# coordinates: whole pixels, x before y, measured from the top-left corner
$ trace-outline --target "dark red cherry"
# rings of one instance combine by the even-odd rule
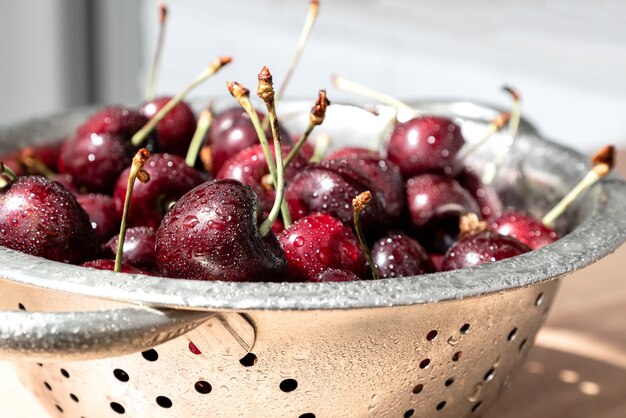
[[[148,226],[157,229],[170,205],[188,191],[204,182],[204,178],[200,172],[191,167],[187,166],[183,158],[172,154],[153,154],[144,167],[150,175],[150,182],[142,183],[136,180],[133,191],[127,223],[129,227],[136,226]],[[124,203],[130,168],[126,168],[118,177],[113,194],[120,216]]]
[[[68,138],[63,145],[58,164],[60,172],[71,175],[74,183],[82,190],[94,193],[111,194],[116,181],[122,171],[130,164],[131,159],[120,136],[107,133],[99,134],[93,133],[75,136]]]
[[[111,106],[102,109],[92,115],[83,122],[84,123],[77,128],[76,135],[81,136],[94,133],[99,134],[110,134],[120,136],[123,141],[127,141],[141,128],[147,123],[148,119],[136,110],[120,106]]]
[[[405,122],[397,124],[392,131],[388,144],[387,155],[388,159],[398,165],[403,176],[409,178],[419,174],[428,172],[439,173],[450,173],[455,163],[457,154],[465,142],[461,132],[461,128],[450,119],[443,117],[426,115],[416,117]]]
[[[480,177],[469,169],[465,168],[460,173],[455,176],[455,178],[463,188],[469,191],[480,207],[480,212],[483,218],[493,217],[502,212],[503,206],[501,201],[495,190],[491,186],[486,186],[481,182]]]
[[[380,278],[388,278],[414,276],[420,274],[430,273],[436,271],[429,258],[427,253],[417,241],[402,233],[393,233],[379,239],[372,248],[372,258],[377,268]]]
[[[90,261],[81,264],[82,267],[87,267],[96,269],[101,270],[107,270],[114,271],[115,260],[107,259],[98,259]],[[120,273],[137,274],[141,274],[153,276],[155,274],[148,271],[142,270],[127,264],[122,263]]]
[[[150,227],[133,227],[126,230],[123,248],[122,261],[131,266],[147,270],[156,270],[156,255],[155,251],[156,239],[156,230]],[[105,245],[105,254],[111,257],[115,257],[119,240],[119,234],[112,237]]]
[[[162,274],[169,277],[204,280],[243,281],[276,281],[282,278],[286,268],[284,255],[275,236],[271,231],[263,239],[259,234],[257,220],[258,204],[256,196],[250,188],[235,180],[227,179],[204,183],[183,195],[165,216],[157,232],[156,253],[158,267]]]
[[[156,129],[159,145],[160,152],[174,154],[184,157],[186,154],[197,126],[197,120],[194,113],[188,104],[183,101],[178,104],[157,124]],[[159,97],[141,106],[140,113],[148,119],[152,117],[169,102],[172,97]]]
[[[119,230],[120,224],[120,219],[115,202],[112,197],[100,194],[77,195],[77,201],[89,216],[89,220],[95,235],[98,242],[103,243],[113,236]]]
[[[59,183],[69,191],[75,195],[79,194],[78,188],[74,182],[72,176],[66,173],[64,174],[55,174],[50,177],[50,179]]]
[[[502,214],[494,219],[490,223],[490,228],[494,231],[504,235],[510,236],[527,245],[534,250],[545,246],[554,242],[559,239],[558,234],[552,229],[543,224],[539,219],[524,211],[513,209],[506,209]]]
[[[479,233],[470,235],[460,240],[450,247],[442,264],[442,271],[446,271],[469,267],[473,267],[523,254],[531,250],[528,246],[520,242],[513,238],[489,231],[484,231]]]
[[[24,176],[17,179],[0,189],[0,245],[34,255],[57,261],[78,264],[93,257],[96,249],[93,233],[88,216],[78,203],[73,195],[58,183],[40,176]]]
[[[378,152],[367,148],[359,147],[345,147],[328,153],[324,159],[328,160],[351,159],[367,158],[370,159],[379,159],[383,156]]]
[[[325,160],[335,160],[346,161],[349,165],[365,175],[373,188],[382,197],[389,224],[394,224],[398,222],[404,213],[405,203],[405,197],[404,182],[397,165],[382,157],[375,152],[363,149],[363,150],[353,148],[349,149],[340,150],[329,155]]]
[[[459,217],[466,212],[479,213],[480,209],[468,191],[462,188],[457,181],[450,177],[434,174],[423,174],[411,178],[406,182],[407,194],[407,205],[413,229],[417,233],[419,241],[431,252],[444,253],[450,245],[457,240],[459,232]]]
[[[363,174],[354,169],[345,161],[334,161],[323,161],[319,164],[310,165],[293,179],[286,188],[285,197],[288,203],[292,219],[297,220],[309,214],[319,212],[328,213],[342,222],[349,225],[353,225],[353,216],[352,199],[361,193],[368,190],[372,191],[373,198],[361,215],[361,222],[365,230],[372,231],[386,226],[388,222],[381,194]]]
[[[362,280],[352,272],[347,270],[335,269],[328,269],[308,281],[315,282],[345,282]]]
[[[326,213],[319,213],[306,216],[292,224],[289,228],[281,233],[278,238],[287,258],[287,275],[289,281],[320,281],[315,278],[328,269],[339,269],[351,271],[360,278],[364,278],[367,271],[367,266],[357,238],[349,227],[342,224],[340,220]]]

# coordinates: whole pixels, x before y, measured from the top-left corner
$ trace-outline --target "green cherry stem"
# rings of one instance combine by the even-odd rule
[[[614,159],[615,151],[614,146],[608,145],[601,149],[592,159],[592,168],[574,188],[541,219],[542,223],[547,226],[553,228],[555,222],[576,199],[584,192],[596,183],[602,178],[608,175],[614,167]]]
[[[160,1],[158,5],[159,11],[159,29],[157,42],[152,64],[151,65],[147,85],[145,99],[147,102],[153,100],[155,96],[156,86],[156,82],[160,66],[161,58],[164,42],[166,25],[168,14],[168,10],[164,1]]]
[[[370,191],[365,191],[354,198],[352,202],[353,206],[353,220],[357,236],[368,264],[371,270],[373,279],[377,281],[380,277],[376,266],[373,261],[370,250],[366,242],[360,223],[360,214],[365,208],[371,200],[372,196]]]
[[[326,133],[318,135],[316,139],[315,146],[313,154],[309,160],[310,163],[318,163],[322,160],[331,144],[332,141],[330,136]]]
[[[291,219],[287,203],[284,199],[284,165],[282,157],[282,150],[279,124],[276,113],[275,106],[275,96],[273,86],[273,78],[268,68],[264,66],[258,76],[258,82],[257,95],[263,100],[266,105],[271,126],[274,146],[274,154],[276,158],[276,176],[271,176],[276,186],[276,196],[274,204],[267,219],[261,225],[259,229],[262,236],[265,236],[271,228],[279,212],[282,213],[284,227],[287,228],[291,225]],[[266,154],[266,160],[274,162],[271,153]]]
[[[213,121],[213,115],[210,109],[204,109],[199,116],[196,131],[195,131],[189,146],[185,161],[188,166],[194,167],[207,133]]]
[[[17,176],[13,170],[7,165],[1,162],[0,163],[0,188],[7,186],[9,184],[15,180],[16,180]]]
[[[136,179],[143,183],[147,183],[150,179],[150,176],[148,172],[143,169],[144,165],[150,156],[150,152],[146,148],[141,148],[133,158],[128,180],[120,228],[118,244],[116,254],[114,269],[115,272],[121,272],[123,249],[127,225],[127,220],[134,184]]]
[[[164,107],[159,110],[141,129],[134,134],[131,140],[131,144],[136,147],[140,146],[141,144],[147,136],[166,115],[177,105],[195,88],[211,77],[223,67],[232,61],[231,57],[224,56],[214,59],[209,66],[198,75],[195,80],[190,83],[184,90],[167,102]]]

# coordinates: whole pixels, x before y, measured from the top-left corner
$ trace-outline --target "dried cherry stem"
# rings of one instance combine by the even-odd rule
[[[25,148],[20,154],[18,158],[19,162],[25,167],[48,178],[48,179],[52,179],[56,174],[40,160],[35,154],[31,148]]]
[[[482,146],[494,135],[502,129],[509,121],[511,117],[510,113],[504,112],[490,122],[488,126],[487,131],[483,137],[479,140],[464,148],[457,155],[457,160],[460,166],[463,162],[463,161],[471,155],[473,154]]]
[[[214,59],[205,70],[204,70],[181,92],[166,103],[164,107],[159,110],[141,129],[134,134],[131,140],[131,144],[136,147],[140,146],[140,145],[148,135],[165,116],[189,94],[192,90],[215,74],[224,66],[231,62],[232,58],[228,56],[223,56]]]
[[[378,280],[380,277],[376,266],[373,261],[370,250],[366,242],[360,223],[360,214],[370,202],[372,198],[371,191],[365,191],[354,198],[352,202],[353,206],[353,219],[357,237],[359,241],[368,264],[372,273],[373,280]]]
[[[310,111],[309,123],[304,133],[291,150],[284,162],[285,169],[295,157],[306,142],[311,133],[315,127],[322,124],[325,118],[326,110],[331,101],[327,99],[325,90],[320,90],[317,101]]]
[[[596,183],[602,178],[608,175],[614,167],[614,162],[615,148],[611,144],[601,149],[592,159],[592,168],[574,188],[556,205],[541,219],[542,223],[547,226],[553,228],[555,222],[576,199],[584,192]]]
[[[164,42],[166,25],[168,14],[168,9],[164,1],[160,0],[158,5],[159,11],[159,29],[157,42],[152,64],[151,65],[147,85],[145,99],[147,101],[153,100],[155,96],[157,78],[160,67],[161,58]]]
[[[332,141],[330,136],[325,133],[318,135],[316,140],[313,154],[308,161],[311,163],[318,163],[322,160],[331,144]]]
[[[207,133],[213,121],[213,115],[210,109],[205,109],[199,114],[197,126],[189,146],[185,161],[188,166],[194,167]]]
[[[4,164],[5,163],[0,162],[0,188],[7,186],[9,184],[17,179],[17,175],[15,173],[9,166]]]
[[[276,94],[275,101],[277,104],[282,99],[287,86],[292,77],[294,71],[298,64],[318,15],[319,9],[319,0],[311,0],[309,6],[307,16],[300,35],[296,49],[282,83],[279,87]]]
[[[267,219],[263,221],[259,228],[261,236],[265,236],[270,230],[279,213],[282,213],[284,227],[287,228],[291,225],[291,219],[287,203],[284,199],[284,165],[282,157],[282,150],[279,124],[276,113],[275,106],[275,95],[273,87],[273,78],[268,68],[264,66],[258,76],[258,82],[257,95],[265,102],[272,131],[276,169],[276,176],[272,175],[272,179],[276,187],[276,196],[274,204]],[[266,158],[268,165],[274,162],[271,152],[266,154]]]
[[[393,97],[360,84],[348,80],[335,74],[332,78],[334,86],[340,90],[353,93],[379,102],[393,107],[397,109],[403,109],[413,114],[417,113],[415,109],[403,102]]]
[[[144,148],[140,148],[132,160],[132,163],[129,174],[122,216],[120,228],[118,244],[116,254],[114,269],[115,272],[120,272],[122,264],[123,248],[127,226],[127,220],[130,203],[135,181],[136,179],[143,183],[147,183],[150,179],[150,176],[148,172],[143,169],[144,165],[150,156],[150,152]]]
[[[504,91],[511,95],[513,101],[512,106],[509,124],[509,134],[504,146],[499,150],[494,159],[492,164],[488,165],[482,177],[482,181],[484,185],[491,185],[495,179],[500,169],[506,160],[515,141],[518,131],[521,119],[521,113],[522,109],[521,104],[521,97],[516,90],[508,86],[503,86]]]
[[[469,212],[461,216],[459,220],[459,240],[468,236],[477,234],[487,230],[488,225],[486,221],[480,220],[477,214]]]
[[[213,171],[213,159],[212,150],[210,145],[205,145],[200,149],[199,156],[203,166],[206,171],[210,173]]]

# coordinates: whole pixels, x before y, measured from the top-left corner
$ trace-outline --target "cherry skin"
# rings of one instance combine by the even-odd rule
[[[58,163],[60,172],[71,175],[74,183],[82,190],[94,193],[111,194],[116,180],[120,174],[130,163],[131,159],[121,137],[114,134],[105,133],[101,134],[95,133],[91,134],[83,134],[69,138],[64,142]]]
[[[289,228],[281,233],[278,238],[287,258],[287,277],[289,281],[320,281],[316,278],[327,269],[338,269],[350,271],[360,278],[364,278],[367,271],[367,266],[357,238],[351,230],[338,219],[326,213],[317,213],[306,216],[292,224]]]
[[[188,104],[183,101],[176,105],[156,126],[156,130],[159,144],[159,148],[161,152],[173,154],[184,157],[186,154],[197,126],[197,120],[194,113]],[[147,120],[151,118],[169,102],[172,97],[160,97],[142,105],[139,111]]]
[[[227,179],[203,183],[182,196],[165,216],[157,232],[156,250],[157,264],[160,272],[167,277],[203,280],[246,281],[281,281],[286,269],[285,257],[275,236],[271,231],[266,237],[260,237],[257,223],[258,201],[253,191],[248,187],[235,180]]]
[[[122,256],[122,262],[128,265],[145,270],[156,270],[156,254],[155,250],[156,240],[156,230],[149,227],[133,227],[126,230]],[[105,245],[105,255],[113,258],[117,250],[119,239],[119,234],[112,237]]]
[[[353,216],[352,199],[361,193],[368,190],[372,191],[373,198],[361,214],[361,222],[365,230],[372,231],[386,227],[388,223],[381,194],[363,174],[351,168],[347,161],[323,161],[319,164],[310,165],[293,179],[286,188],[285,197],[288,203],[291,215],[293,220],[298,220],[309,214],[319,212],[328,213],[346,224],[353,225]]]
[[[118,214],[115,202],[112,197],[100,194],[77,195],[77,201],[89,216],[89,220],[97,240],[100,243],[104,243],[118,231],[120,226],[120,218]]]
[[[111,106],[102,109],[92,115],[83,122],[77,129],[76,134],[79,136],[88,135],[93,133],[100,134],[105,133],[120,136],[124,142],[129,141],[132,136],[147,123],[148,119],[136,110],[120,106]]]
[[[490,231],[484,231],[477,234],[473,234],[463,238],[450,247],[442,263],[441,271],[448,271],[468,267],[473,267],[523,254],[532,250],[527,245],[522,243],[511,237],[506,236]]]
[[[375,159],[379,159],[383,156],[378,152],[367,148],[359,147],[345,147],[328,153],[324,159],[329,160],[351,159],[368,158]]]
[[[407,205],[413,229],[417,233],[419,241],[431,252],[444,253],[451,244],[457,239],[459,231],[459,217],[466,212],[479,213],[480,209],[468,191],[462,188],[457,181],[450,177],[434,174],[423,174],[411,178],[406,182],[407,194]]]
[[[183,158],[172,154],[153,154],[144,167],[150,175],[150,181],[144,184],[136,179],[133,191],[127,223],[128,227],[137,226],[147,226],[157,229],[170,205],[188,191],[204,182],[204,178],[200,172],[191,167],[187,166]],[[113,194],[120,218],[125,198],[130,167],[127,167],[118,177]]]
[[[405,277],[434,272],[435,268],[431,262],[427,253],[417,241],[402,233],[393,233],[379,239],[372,248],[372,257],[381,278]]]
[[[419,116],[405,122],[397,124],[392,131],[388,144],[387,155],[388,159],[398,165],[403,176],[409,178],[419,174],[428,172],[439,173],[450,173],[454,165],[457,154],[465,142],[461,132],[461,128],[448,118],[436,116]]]
[[[0,245],[34,255],[57,261],[78,264],[93,257],[96,251],[95,240],[88,216],[78,203],[73,195],[58,183],[40,176],[19,177],[6,186],[0,189]]]
[[[494,217],[501,213],[503,208],[503,205],[499,197],[493,188],[489,186],[485,186],[477,175],[469,169],[465,168],[458,174],[457,174],[455,178],[463,188],[469,191],[480,207],[480,212],[484,218]]]
[[[308,281],[315,282],[345,282],[362,280],[352,272],[350,271],[338,269],[328,269]]]
[[[114,271],[115,260],[109,259],[98,259],[90,261],[81,264],[82,267],[87,267],[96,269],[101,270],[107,270]],[[121,273],[136,274],[141,274],[153,276],[154,274],[151,272],[139,269],[128,264],[122,263],[120,271]]]
[[[494,231],[504,235],[510,236],[527,245],[533,250],[541,248],[554,242],[559,239],[558,234],[551,228],[545,225],[538,219],[524,211],[513,209],[506,209],[502,214],[494,219],[490,223],[490,228]]]

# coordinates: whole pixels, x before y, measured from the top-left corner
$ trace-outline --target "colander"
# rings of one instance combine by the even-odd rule
[[[524,359],[552,303],[561,278],[615,250],[626,239],[626,183],[612,175],[593,188],[581,201],[569,210],[558,228],[564,237],[556,243],[525,255],[476,268],[396,279],[342,283],[236,283],[177,280],[91,270],[49,261],[0,247],[0,356],[14,360],[22,381],[54,417],[277,417],[300,418],[378,417],[479,417],[496,399]],[[588,170],[586,157],[543,139],[531,125],[523,120],[514,149],[496,184],[507,204],[523,205],[541,215]],[[332,105],[320,130],[330,134],[336,145],[365,145],[382,131],[394,111],[380,106],[378,116],[351,105]],[[83,109],[1,129],[0,151],[59,138],[70,132],[93,109]],[[468,101],[426,101],[414,104],[416,109],[454,117],[470,141],[480,138],[500,109]],[[309,103],[293,102],[281,106],[284,124],[298,133],[306,123]],[[471,161],[480,171],[502,142],[496,135],[491,146]]]

